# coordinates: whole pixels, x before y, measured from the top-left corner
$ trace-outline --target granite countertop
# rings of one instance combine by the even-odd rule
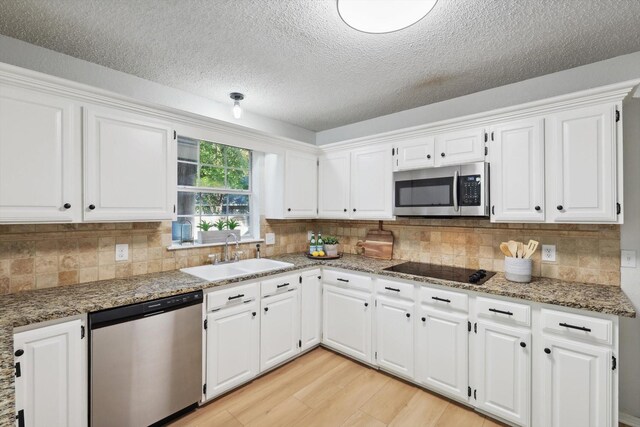
[[[126,305],[193,291],[221,286],[280,273],[318,266],[325,266],[438,285],[536,302],[556,305],[627,317],[636,317],[636,312],[631,302],[619,287],[567,282],[544,278],[536,278],[529,284],[509,283],[500,272],[480,286],[476,285],[422,277],[387,271],[383,269],[406,261],[400,260],[376,260],[354,255],[345,255],[342,259],[327,261],[310,259],[301,254],[290,254],[272,258],[276,260],[292,263],[292,267],[215,282],[209,282],[179,271],[151,274],[123,279],[104,280],[87,284],[16,293],[0,297],[0,425],[12,426],[15,422],[14,393],[14,382],[13,329],[20,326]]]

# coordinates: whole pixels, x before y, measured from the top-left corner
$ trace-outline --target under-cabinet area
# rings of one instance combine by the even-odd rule
[[[199,329],[202,355],[202,371],[194,373],[202,393],[192,403],[206,406],[202,410],[221,404],[215,399],[321,346],[459,403],[482,415],[513,426],[567,426],[580,419],[583,426],[617,426],[618,372],[618,316],[501,296],[493,290],[488,293],[481,286],[458,289],[437,281],[417,280],[352,270],[346,262],[340,267],[307,265],[293,271],[262,274],[258,278],[205,289],[200,302],[184,299],[196,294],[181,294],[143,304],[147,312],[138,318],[150,321],[158,309],[180,317],[181,310],[170,311],[178,303],[196,310],[190,326]],[[25,420],[56,420],[52,425],[84,425],[93,405],[86,405],[86,389],[95,380],[87,369],[88,349],[98,350],[93,334],[105,325],[117,324],[110,309],[91,314],[91,331],[85,328],[85,320],[79,319],[42,326],[32,325],[14,335],[16,374],[16,405]],[[503,279],[487,282],[492,290]],[[395,263],[379,262],[382,269]],[[38,396],[49,396],[44,403]]]

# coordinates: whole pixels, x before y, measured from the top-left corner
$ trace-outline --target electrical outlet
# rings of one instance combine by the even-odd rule
[[[266,233],[265,236],[265,244],[267,245],[271,245],[275,244],[275,233]]]
[[[118,261],[124,261],[128,260],[128,244],[117,244],[116,247],[116,251],[115,260]]]
[[[635,268],[637,264],[636,263],[636,251],[634,250],[621,250],[621,267],[626,267]]]
[[[542,245],[542,261],[545,262],[555,262],[556,260],[556,246],[554,245]]]

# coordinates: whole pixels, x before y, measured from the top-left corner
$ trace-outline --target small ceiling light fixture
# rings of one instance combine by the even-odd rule
[[[244,99],[244,95],[241,93],[236,92],[232,92],[231,94],[230,92],[230,98],[234,100],[234,104],[232,109],[233,115],[235,119],[240,119],[242,114],[242,109],[240,106],[240,101]]]
[[[408,27],[416,23],[426,16],[433,8],[438,0],[337,0],[337,7],[339,15],[345,23],[356,30],[367,33],[388,33],[400,30]]]

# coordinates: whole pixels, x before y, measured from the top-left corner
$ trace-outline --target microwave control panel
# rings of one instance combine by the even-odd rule
[[[481,196],[482,192],[481,185],[481,175],[469,175],[465,176],[460,176],[460,206],[481,206]]]

